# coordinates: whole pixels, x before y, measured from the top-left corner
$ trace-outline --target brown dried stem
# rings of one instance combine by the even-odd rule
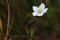
[[[10,11],[9,4],[8,0],[5,1],[7,1],[7,5],[8,13],[8,20],[7,27],[6,36],[4,40],[7,40],[10,30],[9,31],[10,25],[9,26],[10,22]]]

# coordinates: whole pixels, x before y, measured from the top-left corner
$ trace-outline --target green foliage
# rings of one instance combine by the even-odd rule
[[[34,5],[39,6],[41,2],[41,0],[32,0],[33,4]]]
[[[54,9],[55,8],[49,7],[49,9],[47,13],[47,15],[50,27],[51,26],[53,26],[55,21],[54,22],[55,18]]]

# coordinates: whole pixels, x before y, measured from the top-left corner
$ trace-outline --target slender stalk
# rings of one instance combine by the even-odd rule
[[[8,14],[8,20],[7,27],[6,36],[4,40],[8,40],[7,37],[8,39],[9,32],[10,24],[9,26],[10,22],[10,11],[9,4],[8,0],[6,0],[7,2]]]
[[[30,35],[30,39],[28,40],[32,40],[33,36],[33,30],[32,28]]]
[[[5,40],[4,39],[3,27],[1,17],[0,20],[0,30],[1,40]]]

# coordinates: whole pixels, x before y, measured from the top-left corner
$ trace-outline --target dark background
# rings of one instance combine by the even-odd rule
[[[11,16],[10,23],[11,29],[10,27],[11,30],[10,31],[9,38],[12,38],[14,40],[28,40],[30,35],[30,31],[33,30],[33,40],[59,40],[60,38],[60,0],[9,0],[10,11],[11,13],[10,18]],[[5,35],[6,32],[7,22],[8,16],[8,12],[7,7],[6,0],[0,0],[0,18],[2,19],[3,25],[3,29]],[[46,6],[48,9],[47,14],[46,12],[43,16],[39,17],[35,17],[32,15],[33,9],[32,11],[32,6],[38,6],[42,3],[46,4]]]

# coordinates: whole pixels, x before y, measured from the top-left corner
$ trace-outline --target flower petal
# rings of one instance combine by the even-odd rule
[[[45,4],[43,3],[40,4],[42,5],[38,6],[43,9],[45,8]]]
[[[38,16],[43,16],[45,14],[43,13],[39,13]]]
[[[32,14],[33,16],[37,16],[38,15],[37,12],[33,12]]]
[[[49,8],[45,8],[43,11],[43,13],[46,13],[48,9]]]
[[[33,7],[33,11],[37,11],[38,7],[34,6]]]

